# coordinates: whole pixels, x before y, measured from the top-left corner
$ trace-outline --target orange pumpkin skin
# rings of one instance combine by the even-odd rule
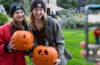
[[[16,45],[13,47],[17,49],[15,50],[28,50],[32,48],[33,44],[33,36],[31,32],[27,31],[23,31],[19,30],[20,31],[16,31],[13,35],[12,38],[14,41],[13,45],[14,44]]]
[[[38,46],[33,50],[33,54],[32,55],[33,61],[35,65],[54,65],[55,63],[54,62],[57,58],[58,60],[58,54],[55,48],[50,46],[48,47],[40,45]]]

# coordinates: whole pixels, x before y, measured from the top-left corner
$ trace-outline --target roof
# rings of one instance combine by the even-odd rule
[[[100,5],[94,4],[90,4],[85,7],[86,9],[89,8],[100,8]]]

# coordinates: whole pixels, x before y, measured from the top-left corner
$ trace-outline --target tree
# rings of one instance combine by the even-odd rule
[[[24,0],[23,2],[23,0],[19,2],[22,4],[26,11],[27,12],[26,15],[29,15],[30,11],[30,8],[31,0]]]
[[[25,9],[27,13],[26,14],[28,15],[30,11],[30,6],[31,0],[9,0],[11,1],[7,0],[0,0],[0,4],[2,4],[5,8],[5,9],[9,15],[9,10],[11,5],[15,2],[17,2],[21,4],[21,6],[22,4]]]
[[[20,0],[0,0],[0,4],[2,4],[5,8],[5,9],[9,15],[9,10],[11,5],[15,2],[20,2]]]
[[[66,9],[69,8],[77,8],[77,7],[79,4],[80,2],[83,7],[88,4],[100,4],[100,1],[98,0],[57,0],[57,5]],[[78,3],[78,1],[79,1],[79,2]]]
[[[76,8],[77,6],[77,0],[57,0],[57,5],[62,7],[66,9],[69,8]]]

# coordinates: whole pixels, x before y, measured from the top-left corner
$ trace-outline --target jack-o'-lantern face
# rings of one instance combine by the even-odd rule
[[[33,60],[33,61],[35,64],[36,65],[54,65],[54,61],[58,58],[58,54],[55,48],[53,47],[48,47],[40,45],[41,46],[37,46],[33,51],[33,56],[32,54]]]
[[[14,47],[18,50],[30,50],[28,49],[32,48],[33,44],[33,37],[32,33],[31,33],[28,31],[17,31],[13,34],[12,38],[14,41],[15,46]]]

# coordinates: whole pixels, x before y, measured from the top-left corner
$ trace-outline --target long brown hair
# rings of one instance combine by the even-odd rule
[[[32,28],[32,29],[37,30],[35,23],[35,18],[33,14],[31,12],[30,19],[30,24]],[[44,25],[45,24],[46,16],[45,14],[44,14],[41,19],[42,25]],[[40,27],[40,29],[41,29],[41,28]]]
[[[9,22],[10,26],[10,30],[12,35],[15,31],[20,30],[28,30],[27,21],[26,17],[23,21],[23,22],[20,26],[13,18],[11,22]]]

